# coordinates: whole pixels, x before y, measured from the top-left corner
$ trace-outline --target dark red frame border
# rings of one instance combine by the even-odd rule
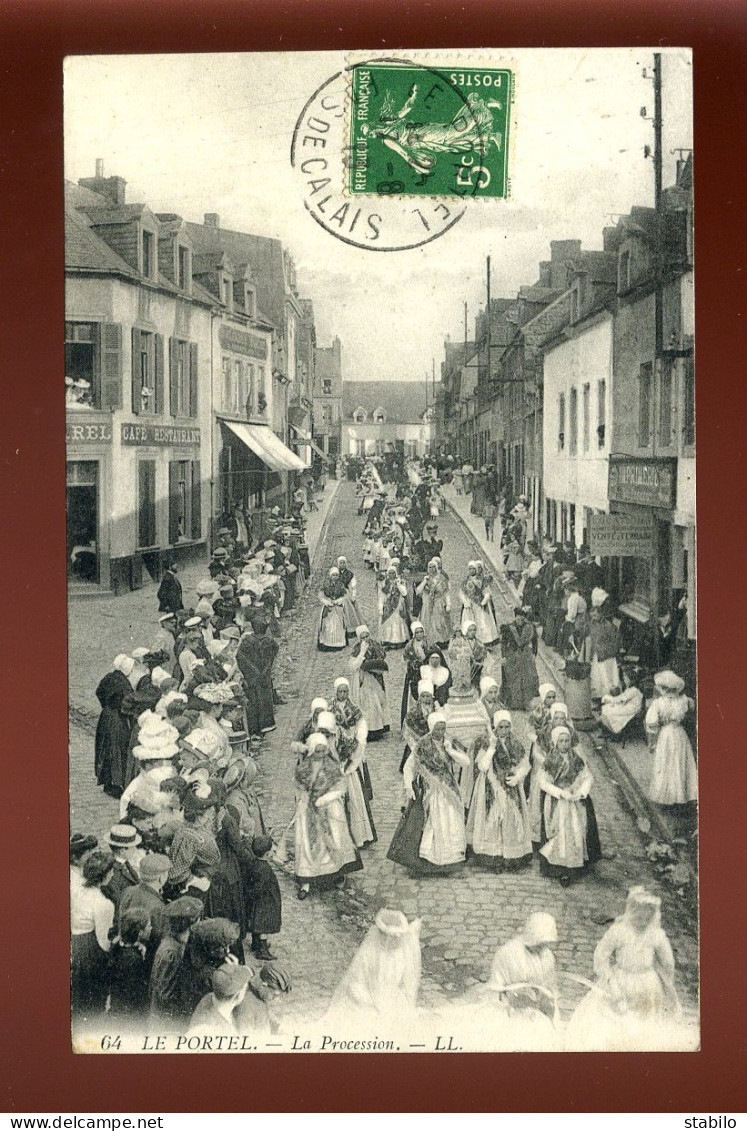
[[[5,597],[0,648],[4,715],[0,736],[0,827],[5,835],[0,1103],[8,1111],[650,1111],[744,1111],[745,948],[744,719],[745,660],[737,627],[743,618],[744,504],[745,241],[747,10],[742,3],[649,0],[459,3],[454,0],[245,0],[89,0],[6,0],[0,11],[0,192],[2,199],[2,444],[0,556]],[[688,45],[695,48],[698,466],[702,882],[702,1053],[689,1055],[468,1056],[455,1063],[436,1056],[342,1058],[267,1056],[260,1065],[232,1057],[181,1058],[73,1057],[69,1049],[66,940],[67,920],[66,610],[64,570],[64,409],[58,391],[62,360],[62,62],[65,54],[462,46],[652,46]]]

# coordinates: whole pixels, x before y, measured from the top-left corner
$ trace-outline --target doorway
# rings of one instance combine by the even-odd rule
[[[66,494],[67,516],[67,571],[69,580],[77,583],[98,584],[100,576],[98,532],[99,522],[99,462],[94,461],[68,461],[67,466],[67,490]]]

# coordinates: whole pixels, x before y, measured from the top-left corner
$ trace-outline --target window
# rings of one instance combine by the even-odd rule
[[[365,422],[366,416],[365,410],[359,408],[354,411],[354,419],[356,423],[361,423]]]
[[[618,272],[618,290],[622,292],[628,289],[630,285],[630,252],[627,250],[622,252],[619,259]]]
[[[597,384],[597,440],[599,449],[603,447],[605,443],[606,423],[606,380],[600,380]]]
[[[131,362],[132,376],[132,412],[136,414],[161,414],[164,410],[164,344],[162,336],[150,333],[133,326],[132,333]]]
[[[177,460],[169,462],[169,543],[173,545],[179,542],[197,540],[201,538],[202,529],[201,508],[201,481],[200,462],[196,460]]]
[[[661,366],[660,381],[659,426],[659,444],[665,447],[671,445],[672,435],[672,387],[673,365],[670,360],[664,359]]]
[[[142,273],[148,278],[154,278],[155,258],[154,254],[155,242],[153,233],[144,229],[142,233]]]
[[[322,395],[332,395],[332,380],[327,378],[322,380]]]
[[[255,367],[255,373],[257,400],[257,412],[262,415],[267,407],[266,382],[265,367],[259,365]]]
[[[138,547],[142,548],[154,546],[157,540],[156,527],[156,464],[154,460],[141,460],[138,464]]]
[[[385,453],[385,441],[382,439],[377,439],[375,442],[375,451],[377,455],[383,456]]]
[[[577,390],[574,386],[570,392],[569,417],[569,453],[574,456],[577,451],[578,429],[578,417]]]
[[[639,406],[638,439],[639,447],[647,447],[650,442],[651,404],[652,379],[653,369],[652,363],[648,362],[640,365],[639,378]]]
[[[65,322],[65,371],[66,407],[71,408],[101,408],[99,326],[95,323],[77,323]]]
[[[384,411],[381,407],[374,410],[373,418],[375,423],[382,424],[386,422],[386,416]]]
[[[221,361],[222,375],[222,406],[224,410],[230,411],[233,403],[232,396],[231,367],[231,362],[230,358],[224,356]]]
[[[189,249],[180,245],[178,248],[178,261],[177,265],[178,271],[178,285],[181,290],[189,290],[190,276]]]
[[[322,422],[323,426],[327,427],[331,426],[332,422],[332,406],[328,405],[324,405],[322,408]]]
[[[565,444],[565,395],[560,393],[558,403],[558,450],[563,451]]]
[[[695,399],[694,376],[694,358],[690,356],[684,359],[683,372],[683,445],[690,446],[695,445]]]
[[[590,446],[590,383],[585,383],[583,387],[582,400],[583,426],[583,451],[588,453]]]
[[[198,412],[197,375],[197,344],[173,337],[169,343],[170,410],[171,416],[181,416],[196,417]],[[225,380],[225,369],[223,373]]]

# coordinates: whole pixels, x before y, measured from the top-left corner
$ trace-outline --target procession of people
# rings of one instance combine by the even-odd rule
[[[203,1031],[213,1013],[245,1031],[273,1028],[272,998],[291,989],[291,977],[270,949],[283,924],[277,869],[292,873],[299,902],[340,887],[362,869],[378,841],[381,809],[370,764],[378,741],[398,734],[401,811],[393,837],[382,848],[389,860],[416,879],[484,872],[507,876],[526,870],[563,887],[582,881],[602,858],[589,757],[555,683],[538,682],[538,639],[553,640],[569,659],[588,655],[604,723],[630,699],[631,674],[622,664],[607,596],[596,584],[587,601],[575,576],[558,572],[557,547],[532,547],[526,499],[496,499],[488,475],[479,478],[490,541],[497,520],[506,552],[502,570],[477,557],[453,580],[443,565],[451,549],[438,535],[444,496],[434,462],[412,460],[391,467],[367,461],[357,476],[362,562],[374,575],[374,600],[366,602],[348,557],[337,556],[308,595],[318,608],[315,645],[337,669],[333,680],[317,688],[290,749],[294,813],[265,813],[261,799],[262,757],[276,728],[274,666],[283,644],[282,625],[295,611],[310,582],[302,512],[274,515],[270,533],[253,542],[251,520],[238,509],[232,524],[222,527],[205,576],[185,595],[175,563],[168,560],[158,592],[159,619],[143,636],[150,643],[116,655],[95,691],[102,708],[95,739],[94,771],[100,787],[119,802],[118,820],[103,844],[83,831],[71,839],[74,1015],[92,1024],[114,1010],[134,1024],[150,1016],[175,1031]],[[644,720],[653,755],[652,798],[662,805],[692,802],[696,796],[694,753],[682,724],[692,707],[678,676],[664,670]],[[412,949],[420,935],[393,911],[375,921],[381,938],[409,939],[403,974],[419,980]],[[382,1001],[414,1002],[412,987],[382,987]],[[505,1008],[513,998],[496,984],[483,996]],[[473,721],[469,734],[461,732],[457,705],[468,703]],[[471,493],[476,474],[462,469],[456,490]],[[656,1001],[669,1010],[673,1000],[668,988]],[[338,1009],[349,991],[341,987],[332,1004]],[[516,594],[514,610],[507,612],[506,592]],[[651,954],[666,955],[658,935]],[[360,976],[354,963],[348,981],[354,987]]]

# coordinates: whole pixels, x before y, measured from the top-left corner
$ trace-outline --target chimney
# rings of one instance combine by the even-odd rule
[[[123,206],[125,202],[126,181],[122,177],[115,176],[104,178],[104,164],[103,159],[96,159],[95,167],[96,175],[91,178],[82,178],[78,180],[79,185],[104,197],[112,204],[116,206]]]
[[[219,214],[215,213],[204,213],[204,226],[207,227],[217,229],[219,228]]]
[[[539,263],[539,285],[546,287],[551,287],[551,261],[543,261]]]

